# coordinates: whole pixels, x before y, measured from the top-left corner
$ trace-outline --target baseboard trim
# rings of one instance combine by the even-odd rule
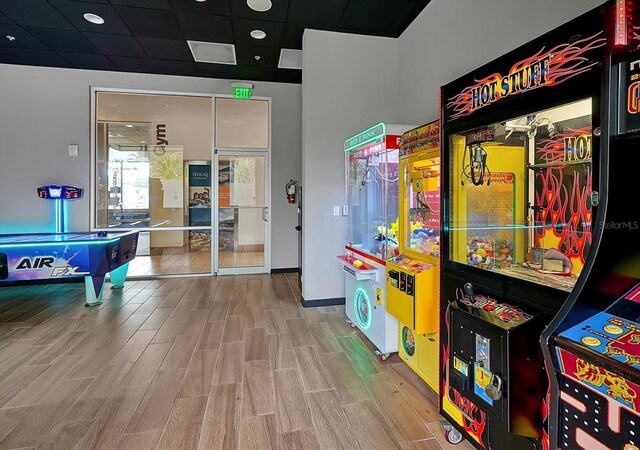
[[[274,268],[276,269],[271,269],[270,273],[273,274],[292,273],[298,273],[300,269],[296,268]]]
[[[305,300],[302,296],[301,301],[302,306],[306,308],[314,307],[331,306],[337,306],[345,304],[345,297],[309,300]]]

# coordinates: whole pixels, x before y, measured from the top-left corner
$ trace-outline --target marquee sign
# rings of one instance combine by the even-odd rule
[[[593,50],[603,47],[607,42],[602,30],[594,35],[571,42],[566,42],[547,50],[543,47],[537,53],[514,64],[506,74],[495,73],[478,80],[473,84],[464,88],[461,92],[448,98],[445,106],[449,121],[470,115],[485,107],[496,103],[505,98],[545,87],[554,86],[587,72],[599,62],[586,55]]]

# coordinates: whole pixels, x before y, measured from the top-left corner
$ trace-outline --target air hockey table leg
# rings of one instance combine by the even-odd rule
[[[110,272],[111,289],[122,289],[125,281],[129,263],[128,262]]]
[[[105,282],[105,275],[98,275],[94,276],[85,276],[85,282],[86,300],[85,307],[92,307],[101,305],[101,300]]]

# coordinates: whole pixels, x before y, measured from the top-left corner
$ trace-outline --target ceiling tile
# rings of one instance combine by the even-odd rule
[[[11,52],[15,55],[16,59],[15,60],[17,64],[21,64],[38,66],[69,67],[69,62],[53,51],[48,51],[29,49],[12,49]]]
[[[171,39],[183,39],[181,31],[172,11],[157,10],[140,8],[120,7],[115,7],[135,36]]]
[[[239,78],[244,80],[267,81],[274,81],[276,76],[276,69],[260,67],[248,67],[238,66]]]
[[[283,38],[283,47],[297,49],[302,49],[302,42],[303,34],[305,29],[304,25],[287,22],[284,29]]]
[[[325,0],[319,1],[297,0],[290,0],[290,6],[287,21],[300,24],[305,24],[307,28],[320,27],[323,29],[336,29],[349,3],[349,0]]]
[[[193,61],[193,56],[185,40],[176,40],[162,39],[139,37],[138,41],[150,58],[161,59],[184,61]]]
[[[258,47],[252,46],[236,46],[236,57],[238,66],[267,67],[276,68],[278,63],[280,52],[279,48]],[[255,57],[256,55],[261,57],[257,60]]]
[[[383,34],[393,24],[393,18],[397,17],[402,11],[405,5],[405,0],[351,0],[339,25],[340,29],[373,32]]]
[[[153,73],[160,74],[175,75],[198,76],[199,74],[196,65],[192,62],[143,59],[138,58],[120,57],[115,56],[110,58],[117,66],[121,70],[131,72]]]
[[[103,4],[64,0],[50,0],[51,4],[77,29],[81,31],[112,34],[131,34],[129,30],[113,8],[107,4]],[[85,13],[90,13],[95,14],[103,18],[105,22],[100,25],[89,22],[83,17]]]
[[[302,70],[284,69],[277,69],[276,81],[280,82],[291,83],[302,83]]]
[[[213,78],[219,78],[228,79],[239,78],[238,70],[237,66],[231,65],[222,64],[200,63],[196,63],[200,76],[208,77]]]
[[[192,0],[170,0],[171,4],[175,10],[181,10],[201,14],[205,14],[229,16],[230,14],[229,0],[219,0],[199,2]]]
[[[60,52],[60,55],[66,59],[76,68],[94,70],[117,70],[117,68],[109,59],[102,55],[94,54],[74,53]]]
[[[129,6],[134,7],[169,10],[171,7],[169,0],[110,0],[110,4],[114,5]]]
[[[102,53],[105,55],[122,56],[129,56],[133,57],[146,58],[147,54],[132,36],[114,35],[99,33],[83,33],[86,38]]]
[[[176,17],[186,39],[221,43],[233,43],[233,32],[230,18],[222,16],[199,14],[192,13],[184,11],[176,11]]]
[[[94,54],[99,53],[97,49],[77,31],[43,28],[27,27],[28,31],[53,50],[61,52],[73,52]]]
[[[13,48],[27,48],[45,50],[50,50],[47,46],[20,26],[16,25],[12,25],[0,24],[0,47]],[[15,37],[15,41],[11,41],[5,37],[8,35]]]
[[[261,20],[285,22],[287,15],[289,4],[289,0],[272,0],[272,7],[268,11],[260,12],[255,11],[248,7],[247,0],[229,0],[230,3],[232,16],[257,20]],[[323,2],[325,0],[312,0],[314,1]]]
[[[282,47],[282,41],[284,24],[279,22],[258,21],[249,19],[233,18],[232,23],[235,41],[237,46],[247,45],[251,46],[270,47]],[[250,34],[252,30],[260,30],[266,33],[265,39],[253,39]]]
[[[52,28],[69,29],[73,29],[73,26],[45,0],[0,0],[0,11],[17,23],[28,26],[39,26]]]
[[[14,22],[5,15],[1,13],[0,14],[0,24],[13,24]]]
[[[305,28],[395,37],[402,33],[430,0],[272,0],[273,6],[269,11],[262,13],[251,10],[243,0],[0,0],[0,61],[38,65],[38,57],[42,56],[41,65],[92,69],[190,75],[220,78],[264,80],[294,83],[301,83],[301,72],[297,70],[277,69],[280,48],[301,49]],[[195,63],[186,43],[186,39],[198,41],[235,44],[238,66]],[[105,25],[96,25],[88,22],[82,17],[88,11],[105,18]],[[267,35],[264,40],[256,40],[249,36],[253,29],[263,30]],[[2,40],[3,35],[10,34],[18,38],[13,42]],[[255,55],[262,57],[256,62]]]
[[[5,48],[0,48],[0,61],[3,62],[8,62],[15,59],[15,55],[8,50],[4,49]]]

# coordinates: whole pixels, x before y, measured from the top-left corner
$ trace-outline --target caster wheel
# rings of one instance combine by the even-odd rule
[[[348,321],[349,326],[352,328],[356,328],[356,324],[350,321]]]
[[[380,357],[382,361],[386,361],[388,359],[389,355],[387,354],[381,354]]]
[[[452,429],[445,430],[444,436],[448,443],[455,445],[459,444],[462,441],[463,437],[461,433],[457,430],[452,428]]]

